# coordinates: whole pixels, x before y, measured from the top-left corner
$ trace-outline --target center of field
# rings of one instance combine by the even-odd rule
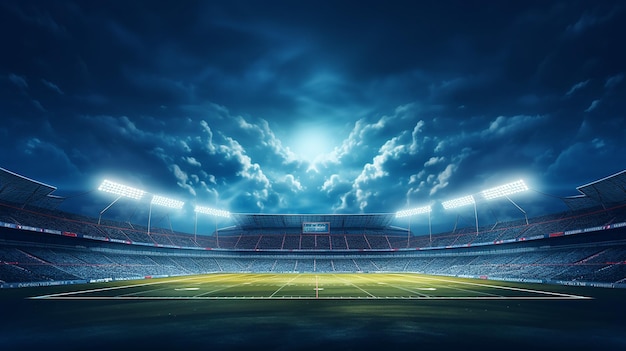
[[[31,297],[37,299],[106,300],[184,300],[207,299],[393,299],[438,300],[514,300],[589,299],[589,297],[556,292],[519,283],[510,283],[413,274],[280,274],[227,273],[229,274],[210,274],[198,276],[175,277],[147,280],[122,282],[98,287],[80,288],[72,287],[70,291]]]

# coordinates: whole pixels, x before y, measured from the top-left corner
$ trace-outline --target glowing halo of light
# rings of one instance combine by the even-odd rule
[[[517,193],[529,190],[528,186],[524,182],[523,180],[519,180],[514,182],[495,187],[482,191],[481,193],[484,198],[488,200],[506,196]]]
[[[442,205],[446,210],[449,209],[460,207],[468,205],[475,204],[475,200],[473,196],[474,195],[468,195],[450,200],[444,201],[443,200]]]
[[[114,194],[121,196],[139,200],[142,198],[146,191],[135,188],[121,184],[105,179],[101,184],[97,190],[101,191]]]

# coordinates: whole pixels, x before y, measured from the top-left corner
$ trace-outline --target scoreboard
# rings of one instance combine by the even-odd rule
[[[322,233],[329,234],[330,232],[330,222],[303,222],[302,225],[302,233],[318,233],[316,234]]]

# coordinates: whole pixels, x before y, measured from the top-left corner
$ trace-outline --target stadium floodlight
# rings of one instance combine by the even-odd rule
[[[181,209],[185,203],[181,201],[173,199],[158,195],[153,195],[152,199],[150,203],[149,212],[147,232],[148,236],[150,234],[151,222],[152,205],[156,205],[176,209]]]
[[[410,218],[411,216],[426,213],[428,213],[429,225],[429,235],[431,243],[432,241],[432,234],[431,219],[430,214],[432,210],[430,205],[424,206],[400,211],[396,212],[396,218],[409,217],[409,223],[407,235],[407,248],[410,244],[410,232],[411,234],[410,225],[411,225]]]
[[[101,184],[98,189],[99,190],[105,192],[114,194],[118,196],[114,201],[101,211],[99,215],[98,224],[100,224],[103,213],[107,210],[121,198],[126,197],[138,200],[142,198],[146,191],[124,185],[110,181],[105,179]]]
[[[514,182],[506,184],[496,187],[482,191],[482,196],[488,200],[497,198],[501,197],[505,197],[509,195],[525,191],[529,189],[526,185],[523,180],[519,180]]]
[[[504,197],[512,203],[519,210],[523,213],[527,226],[529,223],[528,218],[526,212],[518,205],[514,201],[510,199],[508,195],[509,195],[529,190],[529,189],[522,179],[517,181],[489,189],[483,191],[482,194],[485,199],[489,200],[501,197]]]
[[[200,206],[196,205],[194,210],[196,214],[195,218],[194,235],[194,240],[197,244],[197,214],[200,213],[207,214],[215,217],[216,221],[215,222],[216,244],[219,249],[219,237],[217,233],[218,232],[217,227],[217,217],[221,217],[228,218],[230,217],[230,212],[223,210],[216,209],[208,207]]]
[[[421,207],[415,208],[404,210],[403,210],[396,212],[396,217],[398,218],[411,216],[419,214],[427,213],[431,212],[431,206],[425,206]]]
[[[172,199],[158,195],[153,195],[151,202],[151,204],[167,207],[176,209],[180,209],[184,206],[184,202],[178,200]]]
[[[469,196],[465,196],[458,198],[442,202],[442,206],[446,209],[450,209],[464,206],[468,205],[473,204],[475,205],[475,201],[473,196],[471,195],[467,195]]]
[[[117,183],[108,180],[104,180],[102,184],[99,186],[98,190],[114,194],[125,197],[136,199],[141,199],[145,193],[145,191]]]
[[[474,209],[475,221],[476,232],[478,235],[478,222],[477,213],[476,202],[473,195],[468,195],[462,197],[442,202],[442,205],[446,210],[473,204]],[[457,219],[458,221],[458,216]]]
[[[229,218],[230,216],[230,212],[223,210],[200,206],[195,206],[195,210],[193,210],[197,213],[201,213],[210,215],[218,217],[222,217]]]

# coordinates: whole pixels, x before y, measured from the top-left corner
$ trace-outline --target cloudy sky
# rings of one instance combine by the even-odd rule
[[[56,195],[67,196],[64,208],[94,216],[113,199],[95,190],[105,177],[155,193],[187,201],[186,209],[172,216],[188,223],[194,203],[242,213],[374,213],[432,204],[434,220],[453,221],[440,212],[440,202],[524,177],[532,191],[516,198],[531,216],[566,207],[554,198],[576,194],[575,187],[626,169],[626,45],[626,4],[620,1],[331,1],[106,1],[1,1],[0,24],[3,51],[0,60],[0,167],[57,187]],[[482,217],[498,218],[499,210],[517,210],[506,201],[478,206]],[[112,207],[136,206],[129,200]],[[472,213],[456,213],[471,219]]]

